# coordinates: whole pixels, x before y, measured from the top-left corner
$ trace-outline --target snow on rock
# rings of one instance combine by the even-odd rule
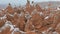
[[[43,19],[48,19],[50,17],[48,16],[47,16]]]
[[[32,17],[28,12],[26,15],[25,13],[25,18],[28,19],[30,19]]]
[[[59,33],[55,31],[54,33],[53,31],[53,34],[57,34]]]
[[[5,14],[2,18],[1,16],[0,19],[6,19],[7,18]]]

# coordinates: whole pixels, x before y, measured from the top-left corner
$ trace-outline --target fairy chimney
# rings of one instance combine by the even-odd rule
[[[9,4],[6,9],[8,13],[13,14],[13,12],[14,12],[12,7],[10,3]]]
[[[32,1],[31,5],[34,6],[34,1]]]
[[[31,5],[29,0],[27,0],[26,7],[25,9],[27,13],[28,11],[30,15],[31,13],[34,9],[33,3],[33,1]]]
[[[30,2],[31,1],[27,0],[26,7],[29,7],[30,6]]]
[[[27,0],[25,11],[28,12],[30,12],[30,2],[31,1]]]
[[[31,7],[30,11],[31,9],[31,12],[35,9],[34,2],[33,0],[32,2]]]
[[[42,11],[41,6],[40,8],[39,4],[36,4],[36,10],[38,11]]]
[[[51,5],[51,3],[49,3],[48,6],[48,10],[51,11],[52,10]]]

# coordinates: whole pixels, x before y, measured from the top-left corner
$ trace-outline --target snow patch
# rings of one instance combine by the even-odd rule
[[[50,17],[48,16],[47,16],[43,19],[48,19]]]

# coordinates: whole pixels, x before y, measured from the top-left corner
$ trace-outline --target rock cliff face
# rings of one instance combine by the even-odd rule
[[[55,11],[56,10],[50,11],[52,8],[50,8],[50,7],[46,9],[42,9],[40,5],[39,7],[39,4],[33,5],[35,4],[31,5],[28,0],[27,1],[26,6],[22,8],[23,7],[17,8],[19,7],[12,8],[11,4],[8,5],[6,9],[2,10],[0,13],[0,34],[60,34],[60,10],[55,9],[57,10]]]

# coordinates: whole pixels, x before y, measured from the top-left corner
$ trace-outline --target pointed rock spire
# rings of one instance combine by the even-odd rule
[[[13,12],[14,12],[12,7],[10,3],[9,3],[6,9],[8,13],[13,14]]]

